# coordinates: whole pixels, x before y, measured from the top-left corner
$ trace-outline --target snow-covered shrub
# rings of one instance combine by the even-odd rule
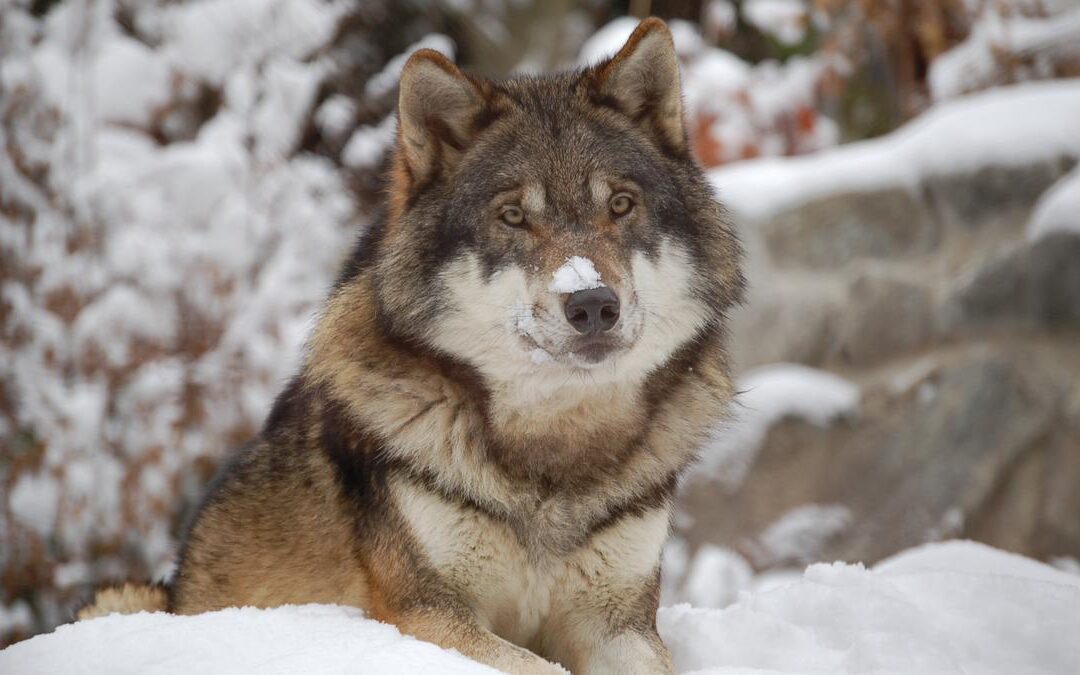
[[[119,578],[160,577],[169,570],[179,529],[223,453],[252,437],[281,385],[294,370],[309,323],[348,248],[367,222],[363,188],[378,173],[379,157],[357,171],[340,167],[340,152],[358,123],[386,118],[394,102],[394,72],[387,91],[364,96],[362,83],[417,36],[424,23],[402,20],[391,3],[368,3],[360,10],[336,0],[204,0],[186,3],[121,0],[69,0],[36,17],[27,1],[5,9],[0,17],[0,456],[0,642],[61,622],[89,585]],[[358,50],[348,31],[373,30],[398,16],[397,31]],[[381,156],[386,141],[369,151]]]

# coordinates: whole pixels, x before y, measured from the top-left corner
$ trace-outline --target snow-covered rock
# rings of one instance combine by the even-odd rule
[[[797,364],[780,363],[761,367],[744,374],[739,383],[739,394],[730,420],[721,425],[703,451],[694,472],[717,477],[723,485],[734,488],[741,482],[766,434],[772,425],[787,417],[801,418],[818,426],[826,426],[838,417],[855,413],[859,400],[858,387],[836,375]]]
[[[1069,673],[1080,663],[1080,578],[1031,560],[971,542],[951,542],[920,547],[885,561],[872,569],[840,563],[811,565],[802,576],[767,590],[748,592],[723,610],[682,605],[660,609],[657,624],[679,671],[731,675],[738,673],[859,673],[1001,675]],[[355,609],[315,605],[262,610],[243,608],[185,617],[162,614],[116,615],[59,627],[0,652],[0,672],[24,675],[83,673],[295,673],[398,673],[411,672],[482,673],[494,671],[450,651],[401,635],[394,627],[366,619]],[[704,565],[701,571],[724,569],[725,565]]]
[[[1022,166],[1066,155],[1080,158],[1080,79],[1046,82],[1035,82],[991,90],[937,106],[896,132],[877,139],[851,144],[806,157],[760,159],[714,170],[710,175],[724,202],[741,215],[760,220],[820,197],[848,192],[867,192],[896,187],[914,189],[924,177],[977,171],[988,166]]]
[[[1080,168],[1076,168],[1069,174],[1063,177],[1042,195],[1036,205],[1027,226],[1027,235],[1029,239],[1034,240],[1056,231],[1068,231],[1080,235]]]

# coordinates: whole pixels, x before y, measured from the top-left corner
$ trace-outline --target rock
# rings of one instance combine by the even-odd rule
[[[824,361],[834,340],[833,332],[844,311],[843,289],[831,284],[814,283],[806,280],[792,280],[789,284],[774,277],[768,285],[752,289],[749,301],[734,313],[732,323],[733,353],[740,370],[775,362],[793,362],[817,366]]]
[[[858,273],[849,285],[847,301],[835,331],[835,339],[829,346],[829,360],[847,364],[861,365],[874,363],[921,347],[931,340],[934,330],[933,299],[930,289],[923,284],[906,280],[877,268],[869,268]]]
[[[991,349],[973,347],[951,356],[939,356],[916,378],[885,377],[865,387],[859,419],[842,421],[826,430],[790,419],[773,426],[744,482],[733,492],[703,481],[688,480],[682,504],[691,517],[683,534],[692,546],[706,542],[734,547],[751,559],[763,533],[790,511],[809,504],[831,504],[847,508],[853,516],[848,527],[830,538],[820,553],[824,558],[872,563],[895,552],[929,540],[955,536],[977,536],[980,541],[1032,553],[1034,541],[1058,542],[1056,553],[1073,555],[1080,549],[1074,495],[1063,493],[1080,469],[1080,445],[1066,438],[1056,439],[1055,431],[1063,426],[1065,396],[1080,375],[1080,362],[1063,371],[1049,352],[1005,345]],[[1061,467],[1067,482],[1054,483],[1056,467]],[[1034,461],[1033,467],[1017,473],[1018,467]],[[1038,486],[1054,484],[1054,492]]]
[[[944,245],[960,247],[964,241],[985,231],[1013,234],[1021,233],[1038,197],[1076,164],[1076,159],[1069,155],[1020,166],[987,166],[975,172],[927,176],[912,187],[902,183],[874,190],[833,193],[785,210],[760,223],[770,255],[778,265],[828,269],[859,259],[903,260],[936,251]]]
[[[1080,490],[1076,489],[1080,481],[1080,430],[1075,428],[1043,438],[1023,453],[1002,480],[984,508],[970,517],[964,535],[977,540],[992,541],[998,546],[1044,559],[1050,559],[1062,555],[1073,556],[1080,545]]]
[[[953,288],[943,306],[940,321],[948,334],[968,334],[985,328],[1021,325],[1029,329],[1038,326],[1057,327],[1080,322],[1080,234],[1061,232],[1051,234],[1032,242],[1021,242],[1010,250],[985,264]]]
[[[876,191],[841,193],[812,201],[781,213],[761,224],[769,253],[778,265],[831,268],[859,258],[903,258],[931,251],[938,245],[940,233],[933,215],[924,203],[903,186]]]
[[[680,529],[690,548],[711,543],[734,549],[760,570],[799,563],[799,555],[774,556],[776,535],[797,549],[822,532],[822,548],[801,550],[804,558],[875,561],[905,547],[943,537],[968,537],[1046,560],[1058,556],[1080,558],[1080,289],[1080,234],[1057,232],[1037,237],[1026,227],[1039,196],[1076,165],[1075,157],[1047,154],[1015,166],[940,163],[940,175],[897,170],[892,184],[863,179],[850,165],[829,193],[800,159],[769,164],[754,182],[735,170],[725,176],[725,187],[742,185],[751,194],[740,222],[748,249],[748,302],[732,316],[732,351],[739,369],[789,361],[831,370],[861,384],[862,404],[858,420],[841,420],[825,430],[790,418],[773,425],[741,485],[711,484],[705,473],[684,485],[685,518]],[[777,212],[762,196],[809,195]],[[792,524],[811,523],[802,536],[791,538]],[[849,512],[851,519],[816,517]]]
[[[966,231],[981,228],[998,228],[1018,232],[1022,230],[1033,207],[1040,195],[1076,164],[1076,157],[1063,156],[1028,165],[1012,166],[987,166],[973,173],[929,176],[922,181],[922,191],[926,202],[930,205],[945,230]]]
[[[971,519],[965,533],[972,538],[995,542],[999,546],[1047,560],[1060,556],[1075,557],[1080,549],[1080,467],[1080,387],[1072,385],[1072,401],[1063,406],[1059,423],[1019,458],[1013,469],[1004,478],[984,509]],[[1080,350],[1076,351],[1072,365],[1080,359]],[[1059,355],[1059,362],[1068,362],[1068,357]]]
[[[907,279],[879,265],[860,265],[848,275],[794,274],[773,270],[751,279],[751,296],[746,305],[734,314],[732,327],[735,362],[743,369],[774,362],[794,362],[813,366],[828,365],[870,365],[924,346],[931,342],[935,334],[935,306],[932,292],[926,284]]]

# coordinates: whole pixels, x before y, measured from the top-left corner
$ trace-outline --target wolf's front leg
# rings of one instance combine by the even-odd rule
[[[674,673],[671,656],[656,631],[656,613],[659,602],[660,552],[668,531],[668,510],[666,505],[640,515],[628,516],[598,532],[566,562],[566,572],[559,580],[541,652],[565,665],[576,675]]]
[[[590,577],[587,584],[571,596],[560,598],[556,612],[551,616],[541,652],[562,663],[576,675],[666,674],[674,672],[670,654],[656,631],[655,622],[658,599],[659,574],[655,572],[651,577],[638,579],[632,584],[594,577]]]
[[[543,651],[567,666],[574,675],[661,675],[674,673],[670,654],[653,626],[635,625],[613,626],[609,616],[603,617],[598,616],[586,617],[581,615],[568,621],[563,621],[561,626],[551,633]]]
[[[567,675],[564,669],[527,650],[512,644],[479,625],[472,619],[458,612],[433,608],[425,608],[420,610],[414,610],[396,617],[394,622],[401,632],[448,649],[454,649],[472,659],[513,675]]]

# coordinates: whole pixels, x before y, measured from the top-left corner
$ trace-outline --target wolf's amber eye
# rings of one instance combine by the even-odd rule
[[[609,207],[612,213],[616,216],[622,216],[627,214],[634,206],[634,200],[628,193],[617,193],[609,200]]]
[[[507,225],[515,227],[519,227],[524,224],[525,218],[523,210],[517,206],[509,205],[503,207],[500,211],[500,219]]]

